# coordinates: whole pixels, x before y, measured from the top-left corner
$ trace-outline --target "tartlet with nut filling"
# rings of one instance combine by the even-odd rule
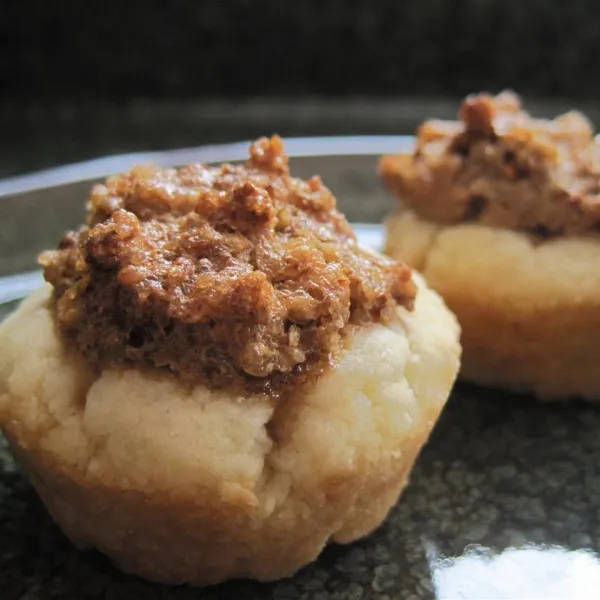
[[[431,287],[440,293],[461,322],[464,354],[460,376],[474,382],[536,393],[540,398],[557,399],[575,396],[600,401],[600,377],[597,370],[600,333],[600,288],[597,275],[600,265],[600,147],[586,118],[574,111],[550,120],[532,118],[522,107],[516,94],[505,92],[495,97],[484,94],[468,97],[462,104],[458,122],[428,121],[418,129],[414,153],[382,157],[379,171],[391,192],[399,199],[399,206],[387,222],[386,253],[422,271]]]
[[[367,534],[380,524],[404,487],[415,459],[445,403],[459,366],[458,325],[439,297],[403,264],[361,248],[330,192],[317,177],[304,181],[291,177],[280,139],[276,137],[253,143],[247,164],[214,166],[194,165],[178,169],[137,167],[93,189],[86,224],[65,236],[57,250],[42,254],[47,283],[0,326],[0,425],[50,513],[77,546],[99,548],[124,570],[156,581],[202,585],[240,576],[271,580],[290,575],[315,558],[328,541],[349,542]]]

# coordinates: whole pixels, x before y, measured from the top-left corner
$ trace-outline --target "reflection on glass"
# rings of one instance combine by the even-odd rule
[[[600,558],[590,550],[572,550],[554,546],[537,546],[529,545],[518,548],[509,548],[501,552],[480,546],[470,546],[465,549],[465,554],[456,558],[441,558],[434,545],[427,543],[433,583],[437,600],[467,600],[538,600],[545,599],[583,600],[600,598]]]

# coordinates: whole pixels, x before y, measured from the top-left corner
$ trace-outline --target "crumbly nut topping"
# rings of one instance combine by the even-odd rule
[[[389,189],[404,202],[414,207],[423,217],[445,223],[473,221],[488,225],[525,231],[544,237],[555,235],[575,235],[600,230],[600,145],[595,141],[590,123],[580,113],[570,112],[551,120],[535,119],[522,109],[519,97],[509,91],[494,97],[484,94],[467,97],[461,105],[458,122],[427,121],[418,130],[414,153],[408,155],[386,156],[381,160],[380,171]]]
[[[88,224],[64,237],[57,250],[44,253],[40,260],[45,268],[45,277],[55,288],[57,327],[91,362],[102,366],[129,363],[169,369],[185,380],[204,382],[214,387],[239,386],[275,394],[286,385],[317,376],[333,360],[351,329],[388,318],[398,304],[411,309],[415,290],[408,267],[360,248],[348,223],[336,209],[336,200],[317,176],[305,181],[290,177],[281,139],[277,137],[257,141],[250,147],[250,159],[245,165],[192,165],[177,169],[138,166],[95,187],[89,202]]]

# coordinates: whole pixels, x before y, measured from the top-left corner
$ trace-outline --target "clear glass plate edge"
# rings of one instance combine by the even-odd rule
[[[0,180],[0,200],[4,197],[46,188],[51,188],[83,181],[104,178],[116,172],[126,170],[138,163],[154,163],[167,167],[196,163],[214,163],[243,160],[247,157],[250,140],[226,144],[210,145],[165,151],[124,154],[104,157],[66,165]],[[413,147],[414,137],[405,135],[374,135],[372,136],[341,136],[290,138],[285,138],[284,142],[287,155],[292,158],[328,156],[338,156],[375,155],[407,152]]]

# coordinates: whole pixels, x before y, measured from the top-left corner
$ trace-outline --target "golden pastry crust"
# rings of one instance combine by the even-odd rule
[[[410,308],[415,294],[407,266],[362,249],[343,215],[337,211],[335,198],[317,176],[305,181],[290,176],[280,138],[258,140],[250,147],[250,159],[243,165],[192,165],[178,169],[139,166],[94,188],[89,204],[88,225],[64,238],[58,250],[42,255],[46,278],[55,288],[57,321],[60,330],[90,362],[104,367],[124,363],[166,369],[193,383],[202,382],[214,387],[278,393],[326,370],[343,344],[343,338],[354,328],[387,319],[399,303]]]
[[[56,333],[48,286],[38,291],[0,326],[0,423],[16,454],[55,520],[78,546],[98,548],[126,571],[160,582],[202,585],[242,576],[270,580],[288,576],[316,557],[329,540],[348,542],[367,534],[380,524],[405,484],[413,462],[445,403],[459,365],[458,325],[439,297],[415,276],[419,289],[414,312],[399,306],[387,324],[376,323],[357,329],[347,338],[337,363],[312,385],[299,387],[295,396],[278,402],[263,394],[242,397],[225,390],[212,390],[200,383],[189,389],[167,372],[123,368],[95,371]]]
[[[561,399],[576,395],[591,400],[600,400],[600,376],[597,365],[600,342],[600,240],[597,236],[579,237],[558,237],[539,244],[534,236],[477,224],[442,225],[419,217],[411,208],[401,208],[388,219],[386,253],[401,258],[414,268],[420,270],[431,286],[442,296],[461,324],[463,353],[461,378],[478,383],[531,392],[544,399]]]

